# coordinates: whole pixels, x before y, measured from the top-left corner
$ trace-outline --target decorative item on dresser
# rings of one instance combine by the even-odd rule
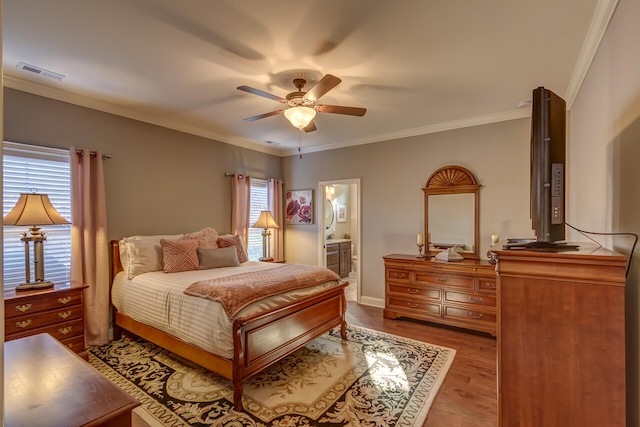
[[[626,260],[624,256],[601,248],[582,248],[578,251],[564,252],[546,252],[517,249],[505,250],[494,246],[498,259],[497,265],[499,289],[498,370],[499,426],[625,426],[625,276]]]
[[[351,244],[351,240],[345,239],[334,239],[336,240],[327,241],[326,246],[326,268],[327,268],[337,273],[341,278],[348,277],[351,270],[352,259]]]
[[[384,317],[391,319],[406,317],[428,321],[496,334],[496,280],[495,267],[487,261],[466,259],[462,261],[454,262],[439,261],[433,258],[417,259],[414,255],[392,254],[384,257],[385,269],[385,302]]]
[[[89,286],[80,283],[62,284],[56,283],[53,288],[49,289],[16,292],[14,289],[4,290],[5,318],[5,341],[10,341],[15,339],[42,333],[48,333],[85,359],[89,356],[85,349],[84,336],[84,319],[83,290]]]

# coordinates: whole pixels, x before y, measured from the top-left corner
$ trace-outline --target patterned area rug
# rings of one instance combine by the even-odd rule
[[[124,338],[107,345],[90,349],[89,361],[99,371],[141,402],[140,415],[151,424],[166,426],[217,426],[236,427],[245,426],[268,427],[305,426],[422,426],[430,406],[455,356],[455,350],[358,327],[350,326],[347,331],[348,340],[343,342],[336,328],[288,357],[246,381],[243,399],[244,413],[233,411],[231,382],[146,341]]]

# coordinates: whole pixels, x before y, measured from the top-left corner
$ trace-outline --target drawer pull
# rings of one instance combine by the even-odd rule
[[[470,312],[469,311],[468,316],[477,319],[481,319],[483,317],[483,313],[478,313]]]
[[[63,312],[59,312],[58,315],[59,318],[65,319],[71,316],[72,315],[72,311],[67,311]]]
[[[72,299],[72,297],[68,296],[66,297],[62,297],[57,299],[58,303],[63,304],[63,305],[69,303]]]
[[[445,284],[447,283],[449,279],[447,278],[437,278],[437,281],[441,283]]]
[[[487,287],[492,289],[496,289],[496,285],[494,283],[490,282],[487,282],[485,283]]]
[[[393,275],[396,278],[406,278],[406,273],[400,273],[394,272]]]
[[[414,294],[418,294],[419,293],[419,289],[411,288],[407,288],[408,293]]]
[[[58,332],[63,335],[66,335],[72,331],[73,327],[72,326],[68,326],[63,328],[58,329]]]
[[[483,302],[483,298],[476,297],[470,296],[469,299],[472,302],[477,303],[481,303]]]
[[[19,305],[15,307],[15,310],[23,313],[31,309],[32,305],[30,304],[26,304],[22,305]]]
[[[16,321],[16,326],[20,328],[25,328],[32,324],[32,320],[30,319],[26,319],[28,320],[17,322]]]
[[[408,302],[407,305],[408,307],[412,308],[416,309],[414,308],[419,308],[419,304],[415,303]]]

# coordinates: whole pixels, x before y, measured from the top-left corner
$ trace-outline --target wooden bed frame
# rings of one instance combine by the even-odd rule
[[[349,283],[345,282],[338,286],[270,310],[243,318],[237,318],[233,323],[234,356],[232,360],[226,359],[189,344],[176,337],[136,321],[114,309],[114,338],[118,339],[123,329],[197,364],[232,381],[234,389],[234,408],[242,412],[243,381],[260,371],[285,357],[336,326],[340,325],[342,339],[346,339],[346,323],[345,319],[346,305],[344,290]],[[123,270],[120,260],[118,242],[114,240],[111,244],[112,262],[112,281],[116,274]]]

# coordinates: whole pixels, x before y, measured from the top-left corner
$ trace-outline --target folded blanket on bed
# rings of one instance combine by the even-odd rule
[[[265,270],[232,275],[220,278],[199,281],[189,286],[184,292],[185,294],[221,302],[227,316],[231,319],[243,308],[252,303],[268,297],[289,291],[317,285],[330,281],[340,281],[339,275],[328,269],[315,266],[300,264],[287,264]]]

